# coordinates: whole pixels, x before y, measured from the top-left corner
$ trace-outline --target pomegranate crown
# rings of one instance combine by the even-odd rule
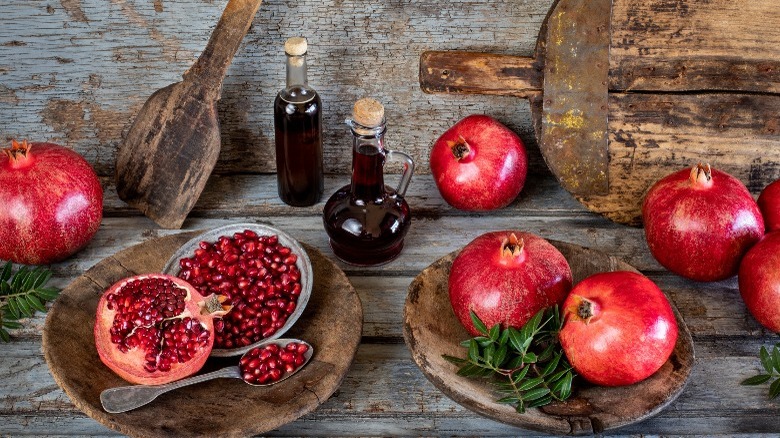
[[[692,185],[697,186],[697,185],[707,187],[711,185],[712,177],[712,172],[710,164],[706,163],[705,164],[699,163],[691,168],[690,179]]]
[[[507,238],[505,238],[501,246],[501,256],[517,256],[521,254],[523,250],[524,246],[524,242],[522,238],[518,239],[515,233],[511,233]]]
[[[16,160],[20,157],[26,157],[32,145],[25,140],[20,143],[15,140],[11,140],[12,144],[10,148],[4,148],[3,150],[6,155],[12,160]]]
[[[471,148],[466,140],[463,136],[459,135],[457,140],[453,141],[447,141],[447,144],[456,160],[460,161],[469,156],[471,152]]]

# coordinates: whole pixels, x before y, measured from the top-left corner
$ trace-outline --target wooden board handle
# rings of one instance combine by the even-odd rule
[[[184,75],[185,80],[199,80],[209,91],[216,91],[218,99],[219,90],[232,60],[251,25],[254,17],[263,0],[230,0],[226,6],[220,19],[212,33],[207,45],[203,52],[196,62]]]
[[[506,95],[527,98],[541,93],[543,86],[542,64],[533,58],[471,52],[449,51],[426,51],[421,54],[419,79],[422,90],[427,93],[452,93]]]

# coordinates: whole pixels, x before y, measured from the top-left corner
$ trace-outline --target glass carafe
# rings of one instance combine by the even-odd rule
[[[351,129],[353,138],[351,183],[335,192],[326,203],[323,213],[323,222],[335,255],[347,263],[362,266],[370,266],[389,262],[399,255],[403,247],[404,239],[411,222],[409,207],[404,196],[414,170],[414,163],[410,156],[402,152],[386,150],[384,143],[385,125],[383,106],[373,99],[362,99],[356,103],[352,119],[345,121]],[[384,164],[392,159],[403,162],[403,169],[398,186],[394,188],[384,184]]]

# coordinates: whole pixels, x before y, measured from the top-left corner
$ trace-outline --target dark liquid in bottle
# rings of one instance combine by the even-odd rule
[[[330,238],[330,244],[335,254],[341,259],[354,265],[367,266],[376,265],[390,261],[400,254],[403,247],[403,240],[409,228],[411,219],[408,205],[404,199],[397,196],[395,190],[383,184],[383,173],[384,155],[372,147],[368,146],[353,154],[353,167],[352,184],[341,188],[326,203],[323,213],[323,220],[326,231]]]
[[[322,157],[321,124],[321,101],[316,92],[308,91],[314,94],[313,98],[303,103],[288,102],[277,95],[274,110],[274,114],[278,192],[282,201],[293,206],[309,206],[319,202],[324,190],[324,181]]]

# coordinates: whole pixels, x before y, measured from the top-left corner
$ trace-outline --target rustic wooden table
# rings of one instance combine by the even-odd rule
[[[325,115],[326,195],[347,182],[350,160],[348,133],[342,123],[355,99],[370,94],[387,104],[389,146],[412,153],[420,171],[413,179],[408,199],[415,218],[401,257],[392,263],[378,268],[355,268],[341,264],[360,295],[364,308],[363,340],[352,367],[339,390],[317,410],[271,433],[282,435],[519,435],[527,432],[476,415],[445,397],[425,379],[412,361],[402,338],[402,313],[408,284],[424,267],[486,231],[514,228],[600,250],[620,257],[650,276],[674,299],[693,335],[697,359],[688,386],[678,400],[656,417],[616,432],[627,435],[780,433],[780,403],[766,400],[766,388],[744,388],[738,382],[760,370],[757,355],[760,346],[776,343],[779,337],[762,329],[746,312],[734,279],[709,285],[690,282],[665,272],[648,253],[642,230],[618,225],[585,210],[549,175],[532,138],[528,104],[509,98],[423,95],[417,84],[417,57],[425,49],[463,49],[530,55],[538,29],[552,0],[442,1],[269,0],[262,7],[226,79],[220,108],[223,136],[221,159],[200,201],[183,227],[190,231],[240,221],[269,223],[332,256],[321,222],[322,203],[309,208],[292,208],[278,201],[274,172],[271,104],[284,79],[282,43],[286,37],[301,34],[310,37],[310,82],[323,95]],[[100,260],[120,250],[155,237],[179,232],[161,229],[117,199],[112,179],[115,150],[136,111],[152,91],[177,80],[200,52],[226,0],[59,0],[0,3],[0,137],[58,141],[82,153],[102,176],[105,189],[105,216],[100,230],[86,250],[54,267],[56,285],[63,287]],[[448,207],[437,193],[427,169],[427,154],[435,137],[462,116],[479,112],[493,115],[512,127],[528,142],[532,173],[520,198],[508,208],[487,214],[465,214]],[[0,435],[109,435],[114,433],[78,411],[52,379],[41,352],[42,315],[15,333],[11,344],[0,344]]]

